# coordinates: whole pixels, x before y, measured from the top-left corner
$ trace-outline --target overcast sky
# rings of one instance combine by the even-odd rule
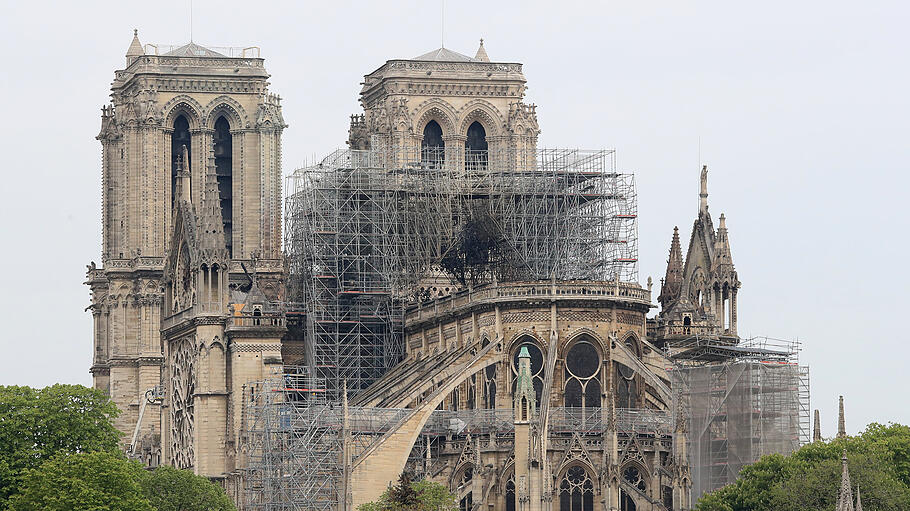
[[[803,341],[802,361],[811,366],[812,407],[821,409],[823,436],[836,433],[837,395],[845,395],[848,432],[855,433],[870,421],[910,423],[908,334],[902,319],[908,310],[908,198],[910,162],[910,38],[907,26],[910,10],[905,2],[780,1],[750,2],[520,2],[448,1],[445,11],[445,47],[473,56],[481,36],[491,60],[522,62],[529,86],[527,101],[538,104],[541,147],[616,148],[620,170],[635,172],[639,191],[641,281],[662,276],[674,224],[687,243],[697,208],[699,160],[709,166],[709,204],[714,217],[726,212],[734,262],[743,285],[739,295],[739,331],[742,336],[762,335]],[[90,384],[92,341],[85,264],[100,260],[101,146],[95,139],[115,69],[121,68],[135,27],[143,43],[181,44],[189,40],[189,1],[5,2],[0,28],[4,59],[0,74],[2,166],[0,220],[4,292],[0,296],[0,384],[46,385],[57,382]],[[409,58],[441,46],[441,1],[297,2],[195,0],[193,39],[204,46],[261,46],[273,89],[285,99],[284,172],[345,144],[349,115],[357,111],[361,77],[391,58]]]

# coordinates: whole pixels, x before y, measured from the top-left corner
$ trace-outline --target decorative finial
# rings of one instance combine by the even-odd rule
[[[707,188],[707,165],[703,165],[702,168],[700,178],[700,211],[707,211],[707,199],[708,195]]]
[[[480,43],[477,51],[474,58],[476,61],[483,62],[489,62],[490,60],[484,48],[484,42],[483,38],[480,38]]]
[[[134,28],[134,36],[136,36],[137,38],[138,34],[138,29]]]

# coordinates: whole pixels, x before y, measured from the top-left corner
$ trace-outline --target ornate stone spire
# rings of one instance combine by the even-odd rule
[[[536,394],[533,385],[530,367],[530,355],[526,346],[522,346],[519,355],[519,363],[515,396],[513,405],[516,422],[527,422],[531,420],[536,411]]]
[[[814,412],[813,442],[821,441],[820,420],[820,416],[819,411],[817,408]]]
[[[666,273],[661,286],[661,293],[658,299],[664,309],[668,308],[672,304],[679,299],[682,287],[683,277],[683,265],[678,227],[674,227]]]
[[[839,396],[839,405],[838,426],[838,430],[836,438],[840,439],[846,437],[845,424],[845,420],[844,405],[843,396]]]
[[[138,37],[138,30],[134,28],[134,36],[128,49],[126,55],[126,65],[129,66],[135,59],[137,57],[144,55],[144,51],[140,41]]]
[[[182,202],[189,203],[191,194],[190,185],[191,181],[190,177],[188,151],[186,145],[182,145],[182,154],[177,157],[177,164],[176,177],[177,179],[175,192],[176,198],[175,204]]]
[[[857,497],[855,511],[862,511],[862,509],[861,496],[859,486],[857,486]]]
[[[842,479],[837,502],[836,511],[856,511],[853,505],[853,501],[851,485],[848,466],[848,461],[845,450],[842,457]]]
[[[483,43],[483,39],[481,37],[479,47],[474,58],[477,61],[485,62],[489,62],[490,60],[485,50]]]
[[[217,181],[214,151],[213,144],[209,149],[204,185],[202,206],[199,215],[199,248],[205,258],[213,258],[219,260],[227,260],[227,253],[221,208]]]
[[[714,251],[714,259],[712,262],[712,269],[718,275],[722,274],[717,270],[723,270],[726,265],[728,270],[732,271],[733,267],[732,256],[729,240],[728,231],[726,226],[725,215],[722,213],[719,218],[719,226],[716,233]]]
[[[700,215],[702,212],[706,213],[708,208],[707,200],[708,196],[707,187],[707,173],[708,175],[707,165],[703,165],[701,172],[700,181],[700,195],[699,193],[700,201],[699,211]]]

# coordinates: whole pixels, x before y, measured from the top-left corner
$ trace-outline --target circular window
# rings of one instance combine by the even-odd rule
[[[595,348],[589,343],[581,342],[574,345],[570,350],[566,358],[566,366],[573,376],[580,378],[589,378],[595,375],[600,363],[599,356]]]

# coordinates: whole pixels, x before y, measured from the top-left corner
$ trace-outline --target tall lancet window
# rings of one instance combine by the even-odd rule
[[[444,163],[445,157],[445,143],[443,139],[443,134],[441,126],[434,120],[430,120],[424,128],[423,133],[423,140],[421,144],[422,154],[422,161],[429,166],[440,166]]]
[[[188,119],[183,115],[179,115],[174,122],[171,138],[172,171],[171,188],[172,208],[176,198],[176,189],[178,165],[181,165],[183,170],[190,170],[190,165],[188,160],[178,164],[182,159],[184,145],[187,149],[187,158],[190,159],[191,155],[191,144]]]
[[[467,133],[465,162],[468,170],[482,170],[487,167],[488,155],[488,145],[485,130],[479,122],[475,121],[469,127]]]
[[[222,116],[215,122],[215,131],[213,135],[216,173],[226,245],[229,254],[233,257],[232,246],[232,141],[229,122]]]

